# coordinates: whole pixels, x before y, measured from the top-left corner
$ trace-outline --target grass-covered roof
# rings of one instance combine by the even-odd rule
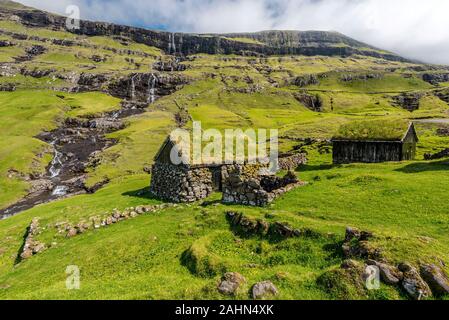
[[[338,132],[333,138],[335,140],[372,141],[402,141],[410,126],[410,122],[402,120],[372,120],[370,121],[355,121],[345,125],[341,126]]]

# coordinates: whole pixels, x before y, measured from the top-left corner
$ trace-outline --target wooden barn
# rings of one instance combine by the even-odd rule
[[[400,121],[357,121],[341,127],[339,131],[332,139],[333,147],[333,161],[335,164],[356,163],[374,163],[411,160],[415,159],[416,150],[416,146],[419,140],[413,123]]]

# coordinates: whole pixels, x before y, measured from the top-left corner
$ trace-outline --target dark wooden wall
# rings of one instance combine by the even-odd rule
[[[375,163],[393,161],[403,161],[403,143],[399,142],[369,142],[347,141],[333,141],[333,160],[335,164],[354,163]]]

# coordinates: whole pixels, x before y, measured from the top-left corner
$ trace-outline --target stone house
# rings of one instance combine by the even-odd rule
[[[333,149],[333,161],[336,164],[353,163],[377,163],[384,162],[414,160],[416,152],[416,146],[419,140],[413,123],[398,121],[361,121],[342,126],[339,131],[332,139]]]
[[[263,206],[271,202],[279,195],[301,184],[292,173],[284,178],[262,175],[263,169],[268,169],[268,165],[258,164],[200,164],[196,165],[182,164],[174,164],[170,157],[172,150],[182,153],[182,147],[168,137],[164,142],[154,159],[154,164],[151,171],[152,176],[150,190],[153,195],[164,200],[179,203],[185,203],[194,202],[208,197],[214,192],[223,192],[223,202],[257,206]],[[286,162],[291,166],[293,161],[304,161],[305,157],[296,157]]]

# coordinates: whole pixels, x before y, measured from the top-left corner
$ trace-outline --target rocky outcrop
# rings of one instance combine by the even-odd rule
[[[0,92],[12,92],[16,90],[16,85],[12,83],[6,83],[4,84],[0,84]]]
[[[312,74],[310,75],[304,75],[296,77],[293,81],[293,84],[299,87],[305,87],[311,85],[316,85],[320,83],[319,79],[317,75]]]
[[[449,89],[442,89],[444,90],[440,90],[434,91],[434,95],[443,101],[449,104]]]
[[[434,85],[438,85],[439,83],[448,82],[449,82],[449,73],[426,73],[422,75],[422,79],[427,82]]]
[[[421,93],[403,93],[401,94],[393,97],[393,104],[394,104],[408,111],[412,112],[419,109],[420,104],[420,100],[423,96],[423,94]]]
[[[305,106],[312,111],[317,112],[322,112],[323,110],[323,101],[320,95],[316,94],[312,95],[304,92],[300,93],[295,93],[294,96],[297,100]]]
[[[447,128],[441,128],[437,129],[437,135],[444,137],[449,137],[449,127],[445,127]]]
[[[279,291],[274,284],[270,281],[264,281],[262,282],[256,283],[253,287],[251,291],[252,293],[252,298],[255,300],[271,297],[275,296],[279,294]]]
[[[349,56],[355,54],[382,58],[394,61],[407,61],[407,60],[391,53],[382,52],[366,44],[357,41],[336,32],[312,31],[269,31],[247,34],[201,35],[163,32],[101,22],[84,21],[80,22],[80,29],[68,30],[75,33],[90,36],[119,36],[128,38],[133,41],[162,49],[168,54],[191,55],[199,53],[214,54],[236,54],[262,57],[266,55],[303,55],[312,56],[316,55],[333,56]],[[47,13],[37,10],[21,10],[1,8],[1,12],[6,16],[14,16],[25,25],[37,27],[48,27],[61,30],[65,29],[66,18],[61,16]],[[255,41],[237,41],[232,38],[247,38]]]
[[[184,71],[188,68],[185,64],[181,64],[181,59],[179,58],[174,58],[174,59],[167,61],[158,61],[154,64],[153,65],[153,69],[154,69],[160,72],[180,72]]]
[[[139,101],[151,103],[161,96],[169,95],[182,88],[182,86],[188,83],[188,79],[180,74],[168,74],[146,73],[136,73],[119,79],[110,83],[108,87],[108,92],[113,96],[132,101]]]
[[[375,260],[382,257],[382,253],[380,249],[372,245],[369,240],[375,236],[371,233],[366,231],[361,231],[355,228],[347,227],[346,230],[345,240],[342,246],[343,255],[347,258],[356,258],[371,259]]]
[[[382,79],[383,77],[383,75],[382,74],[370,73],[368,74],[345,74],[340,77],[341,81],[345,82],[360,81],[364,81],[376,79]]]
[[[424,159],[427,160],[436,160],[449,157],[449,148],[444,150],[443,150],[435,154],[426,153],[424,156]]]

